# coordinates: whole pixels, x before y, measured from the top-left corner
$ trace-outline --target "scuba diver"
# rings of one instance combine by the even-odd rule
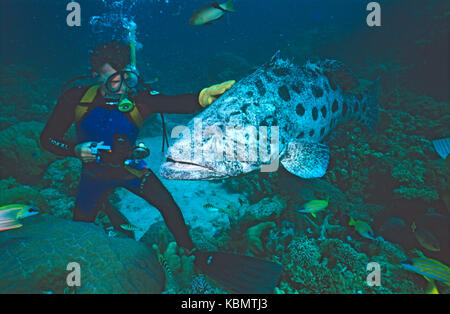
[[[236,291],[247,292],[268,292],[260,288],[273,289],[281,273],[280,265],[244,256],[215,252],[203,252],[196,249],[190,235],[182,213],[172,196],[159,179],[146,165],[143,161],[149,154],[149,149],[142,144],[136,145],[137,136],[146,118],[155,113],[193,113],[209,106],[234,85],[235,81],[229,81],[203,89],[197,93],[172,96],[159,94],[151,89],[138,74],[133,46],[128,46],[120,42],[113,42],[97,46],[90,55],[90,61],[93,77],[97,80],[97,84],[92,86],[73,87],[62,94],[40,136],[40,141],[43,148],[56,155],[79,158],[82,162],[81,178],[73,212],[73,220],[84,222],[93,222],[108,194],[115,188],[122,187],[141,197],[159,210],[168,228],[173,235],[178,245],[184,249],[187,255],[195,255],[195,263],[205,273],[217,278]],[[245,270],[248,263],[257,275],[265,271],[264,265],[277,265],[276,269],[272,266],[276,278],[269,282],[249,281],[248,287],[241,288],[242,279],[237,277],[228,282],[231,277],[226,270],[234,267],[239,271]],[[120,226],[129,223],[122,215],[107,206],[105,212],[116,229],[125,232]],[[78,143],[71,143],[65,140],[64,136],[74,122]]]

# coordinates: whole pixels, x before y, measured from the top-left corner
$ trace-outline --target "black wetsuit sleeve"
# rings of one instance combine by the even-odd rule
[[[77,143],[71,143],[63,140],[64,136],[74,121],[75,117],[75,108],[78,104],[79,100],[82,95],[82,92],[80,88],[72,88],[61,96],[56,105],[40,136],[40,142],[42,147],[46,150],[56,155],[63,156],[75,157],[75,153],[74,149]]]
[[[199,104],[199,93],[192,94],[170,95],[156,94],[158,95],[152,95],[147,91],[141,91],[136,97],[135,101],[139,108],[142,115],[144,119],[153,113],[193,113],[204,108]]]

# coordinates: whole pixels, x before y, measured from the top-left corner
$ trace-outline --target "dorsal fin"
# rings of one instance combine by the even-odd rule
[[[281,60],[282,61],[281,55],[281,51],[279,49],[272,57],[268,62],[263,65],[263,68],[268,69],[274,67],[277,63],[277,62]]]
[[[273,65],[274,64],[279,60],[282,60],[281,56],[281,52],[279,49],[274,55],[269,62],[269,64]]]
[[[340,86],[344,92],[349,91],[359,86],[359,82],[355,74],[343,63],[339,61],[333,60],[324,60],[320,65],[323,69],[324,73],[328,78],[333,80],[336,84]]]

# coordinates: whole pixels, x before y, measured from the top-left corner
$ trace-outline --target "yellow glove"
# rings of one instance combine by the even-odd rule
[[[235,84],[235,80],[231,80],[218,84],[214,85],[210,87],[203,89],[200,93],[199,98],[199,102],[202,107],[207,107],[213,103],[215,101],[224,93],[228,90]]]

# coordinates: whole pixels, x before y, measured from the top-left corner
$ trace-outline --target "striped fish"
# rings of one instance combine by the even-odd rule
[[[0,231],[5,231],[13,229],[22,227],[23,225],[17,220],[21,219],[38,214],[39,210],[29,205],[19,204],[11,204],[4,206],[0,207]]]
[[[316,213],[320,211],[325,209],[328,206],[329,198],[328,196],[326,200],[314,200],[310,201],[302,206],[302,209],[299,209],[298,212],[301,213],[310,213],[314,218],[316,217]]]
[[[142,229],[134,225],[130,224],[122,224],[120,227],[125,230],[128,231],[142,231]]]
[[[219,212],[220,210],[220,209],[209,203],[205,204],[204,206],[202,206],[210,212]]]
[[[445,160],[449,154],[450,150],[450,138],[446,138],[444,139],[440,139],[432,141],[433,144],[436,151],[439,155],[439,156]]]
[[[408,270],[415,272],[425,277],[428,281],[432,280],[436,280],[442,282],[447,285],[450,285],[450,268],[447,266],[436,260],[424,257],[414,258],[401,262],[402,266]]]
[[[173,278],[173,274],[172,271],[168,265],[168,264],[165,258],[161,252],[160,253],[159,247],[155,244],[153,244],[152,247],[155,251],[156,253],[161,266],[162,266],[166,273],[170,278]]]
[[[374,233],[370,225],[366,222],[359,220],[354,220],[351,216],[350,218],[349,225],[352,226],[354,226],[355,230],[362,236],[369,239],[374,240]]]

